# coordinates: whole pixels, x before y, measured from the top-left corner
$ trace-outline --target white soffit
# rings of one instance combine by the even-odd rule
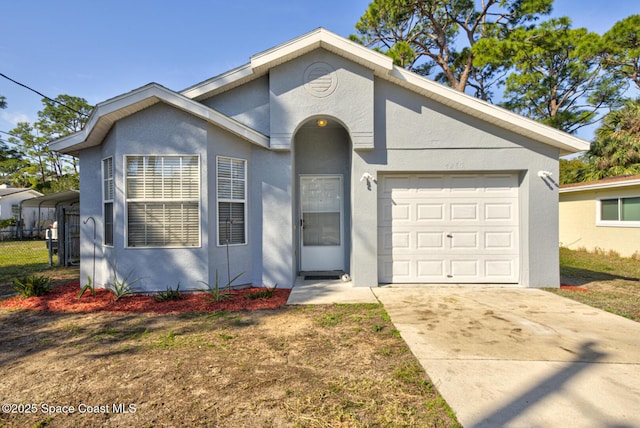
[[[269,148],[269,138],[262,134],[206,106],[174,92],[155,83],[152,83],[143,87],[122,95],[100,103],[95,107],[89,120],[81,132],[50,142],[50,148],[55,151],[76,155],[80,149],[96,146],[101,144],[114,123],[119,120],[160,102],[170,105],[223,128],[253,143],[266,148]]]

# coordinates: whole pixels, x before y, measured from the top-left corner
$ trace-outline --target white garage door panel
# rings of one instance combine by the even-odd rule
[[[503,254],[518,255],[517,229],[514,225],[495,230],[499,228],[481,228],[472,226],[451,228],[447,227],[445,231],[436,227],[425,228],[406,226],[396,226],[393,231],[387,228],[380,228],[379,254],[390,254],[413,253],[420,256],[425,251],[438,249],[445,253],[449,253],[453,255],[470,251],[491,254]]]
[[[481,282],[504,283],[513,282],[513,277],[517,274],[515,261],[510,258],[497,259],[482,257],[475,258],[419,259],[409,256],[394,256],[393,260],[388,256],[382,256],[381,260],[382,270],[386,271],[399,279],[393,282],[400,283],[404,282],[419,283],[463,283],[468,282],[477,283],[479,277],[486,278]],[[408,278],[407,282],[401,279]]]
[[[467,174],[449,175],[408,174],[382,177],[379,196],[379,276],[381,282],[416,283],[458,283],[491,282],[510,283],[518,281],[518,229],[518,179],[516,175],[502,174],[480,175]]]

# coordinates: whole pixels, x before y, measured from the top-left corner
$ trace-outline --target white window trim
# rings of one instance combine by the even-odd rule
[[[640,197],[640,195],[637,196],[633,195],[628,196],[617,196],[603,197],[597,198],[596,209],[596,226],[605,227],[621,227],[636,228],[640,228],[640,221],[604,220],[601,219],[601,208],[602,200],[607,200],[618,199],[618,218],[620,218],[620,209],[621,205],[620,200],[622,199],[635,198]]]
[[[247,193],[248,185],[247,187],[248,179],[248,161],[247,159],[218,155],[216,158],[215,168],[216,174],[216,181],[215,185],[216,193],[216,203],[215,207],[216,215],[216,247],[237,246],[245,246],[249,244],[248,229],[248,204]],[[219,198],[218,191],[218,165],[219,159],[230,159],[244,162],[245,167],[244,172],[244,200]],[[244,243],[238,243],[220,244],[220,232],[219,203],[221,202],[236,203],[244,203]]]
[[[102,159],[101,163],[102,195],[102,209],[103,228],[102,246],[113,248],[115,243],[115,165],[113,156],[109,156]],[[106,229],[105,214],[105,206],[108,202],[112,204],[112,231],[111,244],[107,244],[105,235]],[[110,182],[111,180],[113,191],[113,196],[110,200],[105,193],[105,183],[108,179],[105,179],[105,161],[111,158],[111,164],[112,168]]]
[[[130,250],[168,249],[194,249],[202,247],[202,208],[202,177],[201,156],[198,154],[138,154],[130,153],[123,156],[123,164],[122,172],[124,181],[124,197],[125,205],[124,214],[125,218],[124,229],[124,248]],[[129,245],[128,233],[129,229],[128,206],[129,202],[143,202],[150,201],[161,202],[166,201],[171,202],[175,199],[146,199],[128,198],[127,189],[127,157],[196,157],[198,161],[198,198],[188,199],[180,199],[180,201],[198,201],[198,222],[199,226],[198,241],[197,245],[189,246],[142,246],[138,247]]]

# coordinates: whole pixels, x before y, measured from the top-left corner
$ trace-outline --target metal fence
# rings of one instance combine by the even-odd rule
[[[40,239],[45,240],[47,232],[50,228],[49,224],[52,221],[47,221],[47,226],[37,227],[33,228],[23,229],[18,226],[11,226],[0,230],[0,242],[7,241],[23,240],[36,239]]]
[[[58,253],[54,250],[50,250],[51,245],[49,241],[37,237],[35,233],[33,238],[18,240],[12,235],[6,231],[3,231],[0,241],[0,284],[11,282],[15,278],[22,277],[42,271],[59,264]]]

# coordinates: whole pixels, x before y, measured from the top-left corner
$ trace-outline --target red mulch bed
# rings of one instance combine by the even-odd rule
[[[154,296],[144,295],[132,295],[123,297],[115,301],[113,293],[104,289],[97,289],[94,297],[89,290],[85,292],[81,299],[77,297],[80,291],[79,281],[74,281],[54,288],[43,296],[26,298],[18,296],[0,300],[0,308],[11,309],[28,309],[49,312],[60,312],[75,313],[94,312],[137,313],[145,312],[162,314],[171,313],[234,311],[252,311],[266,309],[275,309],[285,305],[290,293],[290,289],[276,289],[271,298],[247,299],[245,295],[258,291],[263,291],[263,288],[251,288],[232,290],[230,299],[219,302],[212,301],[211,296],[204,293],[182,293],[182,300],[173,300],[162,302],[155,301]]]
[[[573,291],[588,292],[588,289],[587,289],[583,287],[560,284],[560,289]]]

